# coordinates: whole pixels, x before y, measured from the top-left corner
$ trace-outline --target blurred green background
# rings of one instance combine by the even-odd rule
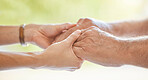
[[[146,0],[0,0],[0,24],[8,24],[12,25],[13,24],[17,24],[19,25],[23,23],[57,23],[70,22],[74,22],[74,23],[80,18],[86,17],[90,17],[106,21],[110,21],[124,19],[129,19],[138,17],[137,13],[138,14],[139,14],[144,6]]]
[[[75,23],[81,18],[89,17],[108,22],[112,21],[125,20],[134,20],[146,18],[148,15],[148,0],[0,0],[0,25],[19,25],[25,23],[27,24],[32,23],[42,24],[57,23],[61,23],[70,22]],[[68,76],[65,78],[72,80],[80,80],[78,79],[84,80],[82,79],[88,80],[97,78],[101,80],[131,80],[146,80],[148,79],[147,75],[148,71],[141,69],[128,68],[120,69],[101,69],[97,65],[90,63],[85,63],[80,70],[80,71],[72,73],[58,72],[49,71],[53,73],[49,73],[48,71],[40,70],[33,72],[35,71],[29,70],[19,70],[0,72],[0,80],[41,80],[45,79],[58,80],[65,79],[64,75]],[[0,51],[14,51],[21,52],[26,51],[24,52],[31,51],[41,51],[43,50],[38,47],[33,45],[29,45],[28,47],[22,47],[22,46],[18,44],[13,44],[15,45],[1,46],[0,47]],[[94,68],[86,68],[91,65]],[[51,76],[49,78],[49,75],[53,75]],[[126,76],[121,76],[121,75],[125,75]],[[61,77],[56,77],[56,76],[60,76]],[[101,71],[103,72],[98,72]],[[142,74],[137,74],[140,73]],[[82,75],[85,74],[87,75]],[[73,75],[75,76],[70,76]],[[105,77],[108,76],[110,77]],[[57,78],[52,78],[55,77]],[[96,78],[91,78],[94,77]]]
[[[129,19],[137,19],[141,18],[145,8],[144,8],[147,2],[147,0],[0,0],[0,25],[19,25],[25,23],[27,24],[32,23],[42,24],[57,23],[61,23],[70,22],[75,23],[81,18],[89,17],[105,21],[109,22],[110,21],[120,20]],[[22,47],[19,45],[11,45],[7,46],[3,46],[1,48],[0,46],[1,50],[5,50],[9,49],[9,51],[40,51],[41,49],[35,46],[29,45],[31,46],[26,47]]]

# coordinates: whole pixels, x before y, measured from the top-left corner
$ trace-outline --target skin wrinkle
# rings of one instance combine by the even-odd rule
[[[60,27],[67,27],[67,29],[71,28],[75,25],[73,24],[55,25],[47,25],[45,26],[33,24],[27,24],[25,30],[25,36],[26,40],[25,41],[30,43],[31,42],[37,44],[38,46],[46,48],[43,52],[40,52],[40,54],[35,54],[35,52],[25,52],[27,53],[18,52],[12,53],[14,52],[0,52],[0,70],[5,69],[24,68],[35,68],[33,69],[42,68],[48,68],[53,67],[57,69],[72,70],[74,70],[79,69],[82,63],[84,61],[78,58],[77,58],[73,52],[72,48],[72,44],[76,41],[79,36],[80,36],[81,32],[80,30],[75,31],[74,33],[69,36],[64,40],[58,43],[53,44],[49,46],[46,46],[49,41],[50,39],[47,35],[52,36],[54,38],[64,30],[66,28],[62,28]],[[7,33],[8,34],[4,36],[0,36],[1,41],[0,40],[0,44],[6,44],[15,43],[19,43],[19,40],[17,40],[18,38],[19,26],[11,27],[13,26],[9,26],[1,27],[0,25],[0,30],[2,29],[4,30],[0,31],[0,35]],[[44,26],[44,30],[40,30],[42,26],[42,29]],[[53,30],[49,32],[48,30]],[[8,35],[12,35],[10,36],[8,38]],[[58,55],[62,55],[63,56],[58,56]],[[60,30],[56,30],[60,28]],[[48,37],[49,39],[47,39]],[[45,32],[42,32],[43,31]],[[48,32],[48,35],[47,34]]]
[[[103,44],[107,43],[103,41],[109,38],[107,37],[108,38],[104,37],[103,39],[103,36],[107,36],[103,34],[104,32],[101,33],[101,34],[93,35],[94,32],[98,33],[97,30],[98,32],[97,28],[94,28],[95,31],[91,30],[93,29],[86,31],[84,31],[86,32],[79,37],[82,39],[84,39],[79,42],[85,42],[80,44],[81,43],[78,43],[80,48],[81,47],[82,47],[81,45],[84,44],[86,45],[84,46],[83,46],[84,47],[83,50],[85,50],[85,53],[82,54],[85,54],[86,52],[86,55],[97,57],[94,55],[92,54],[94,53],[91,54],[92,51],[93,52],[96,53],[94,54],[99,53],[98,55],[100,58],[97,59],[98,61],[101,60],[101,57],[104,58],[110,58],[111,60],[114,59],[110,57],[109,54],[106,56],[103,55],[104,53],[99,52],[95,49],[100,49],[100,47],[104,47],[102,46],[104,45]],[[104,46],[105,47],[107,48],[105,49],[112,49],[113,46],[111,45],[109,46]],[[96,36],[98,35],[100,36],[92,39],[92,36]],[[91,61],[92,60],[86,57],[83,57],[86,59]],[[82,37],[86,35],[88,35],[88,36],[84,38],[86,39],[81,38]],[[111,42],[106,42],[108,43],[109,43]],[[86,42],[88,44],[85,44]],[[100,46],[98,47],[96,46]],[[98,63],[97,61],[96,63]]]
[[[42,37],[47,39],[49,42],[50,44],[48,45],[52,44],[50,42],[53,42],[54,38],[48,36],[47,32],[46,34],[42,26],[41,27],[38,31],[43,35]],[[49,38],[52,38],[52,40],[50,39],[49,41]],[[57,32],[58,32],[58,31],[57,30]],[[58,36],[58,35],[57,34],[57,36]],[[46,37],[47,36],[49,37]]]
[[[47,41],[48,43],[49,44],[45,44],[47,45],[43,47],[48,47],[48,45],[52,44],[50,43],[51,41],[52,40],[48,38],[43,34],[41,32],[41,34],[37,32],[36,31],[36,35],[33,35],[33,41],[35,41],[40,37],[41,37]]]
[[[134,21],[116,22],[111,24],[89,18],[83,18],[78,21],[77,25],[72,24],[77,27],[72,28],[69,24],[64,24],[65,26],[61,25],[39,25],[31,24],[34,26],[28,25],[29,27],[25,29],[26,31],[25,37],[28,38],[26,41],[29,42],[31,41],[37,44],[38,46],[46,48],[48,48],[39,55],[33,55],[33,53],[20,53],[23,55],[17,54],[11,54],[3,52],[1,53],[3,54],[7,54],[8,56],[4,55],[4,58],[1,60],[8,59],[0,62],[4,62],[10,60],[11,63],[6,64],[9,68],[11,65],[12,69],[14,66],[19,67],[32,67],[36,68],[41,67],[51,68],[49,67],[56,68],[63,68],[66,70],[73,70],[79,68],[82,62],[83,62],[81,58],[90,61],[94,63],[99,64],[106,66],[117,66],[126,64],[140,66],[144,67],[148,67],[148,53],[147,55],[148,49],[147,50],[148,44],[148,36],[144,37],[143,36],[148,34],[148,29],[147,24],[148,26],[148,20],[143,21]],[[19,43],[18,36],[18,32],[19,26],[15,26],[13,29],[12,26],[5,26],[5,29],[0,27],[2,29],[0,33],[2,35],[5,33],[5,36],[0,36],[1,40],[1,44]],[[68,36],[78,28],[80,33],[81,31],[79,30],[82,30],[82,34],[77,37],[78,38],[79,36],[79,39],[72,41],[72,43],[68,42],[72,40],[68,40]],[[56,40],[59,42],[49,46],[46,44],[50,43],[53,43],[52,40]],[[35,35],[37,39],[35,40],[37,41],[32,41],[32,37],[29,37]],[[66,25],[69,25],[69,30],[65,31],[62,29],[66,28]],[[33,35],[34,31],[35,31],[39,32]],[[17,61],[17,64],[13,63],[13,62]],[[62,30],[58,29],[60,26]],[[75,36],[77,35],[73,35],[73,40]],[[14,58],[14,60],[12,59],[10,58]],[[37,61],[35,60],[39,60],[39,62]],[[4,67],[2,66],[4,65],[0,66],[0,67]],[[91,29],[87,29],[90,28],[91,26]],[[51,31],[48,30],[53,30]],[[76,57],[78,56],[79,58]],[[73,47],[72,46],[73,43]]]
[[[42,35],[47,36],[47,32],[46,34],[42,26],[41,27],[38,31],[42,34]],[[48,35],[48,37],[49,37],[49,36]]]
[[[83,31],[83,32],[74,44],[77,44],[79,42],[83,42],[83,40],[84,40],[88,37],[86,36],[85,35],[85,34],[87,30]]]
[[[135,56],[136,58],[137,54],[133,55],[134,51],[133,52],[131,51],[135,49],[138,51],[141,51],[136,53],[141,53],[143,49],[139,48],[140,50],[135,46],[141,46],[137,44],[137,43],[141,42],[141,40],[144,40],[148,39],[148,38],[140,38],[136,36],[140,36],[144,34],[147,34],[147,28],[145,24],[148,24],[148,20],[147,19],[147,23],[142,20],[143,21],[124,21],[112,23],[106,23],[88,18],[83,18],[78,21],[79,26],[78,30],[80,27],[84,27],[80,29],[84,29],[87,27],[85,26],[90,27],[95,26],[94,30],[88,30],[81,34],[81,35],[77,41],[74,45],[75,46],[79,47],[78,50],[81,50],[80,47],[83,47],[82,51],[74,51],[79,53],[75,53],[77,54],[84,58],[88,58],[86,59],[88,60],[95,63],[102,63],[110,65],[118,65],[129,64],[134,63],[132,64],[137,65],[133,57]],[[135,44],[134,47],[135,45],[134,49],[131,49],[132,45]],[[137,41],[138,42],[136,43],[133,43],[133,41]],[[141,55],[141,57],[145,57],[143,56]],[[141,44],[142,45],[144,43],[141,43]],[[68,34],[68,33],[69,32],[65,33]],[[142,46],[145,47],[145,45]],[[99,37],[94,37],[97,36]],[[136,37],[138,38],[133,38]],[[144,54],[146,54],[145,52]]]
[[[90,37],[85,34],[86,32],[87,34],[88,30],[87,28],[81,35],[78,39],[76,43],[74,44],[79,44],[81,46],[75,46],[77,47],[84,46],[77,42],[81,42],[82,43],[83,42],[88,43],[84,40],[88,40],[86,38],[90,38],[91,41],[94,42],[92,38],[91,40],[91,35]],[[88,41],[88,42],[89,42],[90,41]]]
[[[77,23],[78,25],[77,26],[73,28],[68,30],[67,32],[62,34],[55,39],[55,42],[61,41],[62,40],[68,36],[69,34],[78,29],[81,29],[79,30],[89,28],[91,26],[97,26],[91,22],[93,21],[88,18],[83,18],[85,19],[80,19]],[[86,26],[86,24],[87,24],[87,25]]]
[[[86,49],[84,49],[90,45],[86,44],[87,42],[85,41],[86,40],[87,36],[85,36],[86,31],[84,33],[82,33],[82,35],[79,38],[81,38],[81,40],[78,39],[78,42],[74,43],[74,46],[82,49],[84,52],[84,54],[87,53]],[[86,58],[82,58],[87,60]],[[83,36],[85,36],[84,38]],[[81,38],[82,36],[83,38]],[[83,44],[85,44],[84,46]],[[77,56],[80,57],[80,56]]]

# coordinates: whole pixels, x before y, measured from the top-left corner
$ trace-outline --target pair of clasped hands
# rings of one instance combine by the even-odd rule
[[[26,37],[32,36],[30,38],[26,38],[26,40],[24,41],[30,42],[39,46],[40,47],[45,49],[39,56],[39,62],[38,66],[41,67],[46,67],[52,69],[59,69],[71,71],[75,71],[75,70],[80,68],[84,60],[87,60],[95,63],[96,60],[98,60],[95,55],[96,51],[100,48],[96,46],[94,46],[98,44],[96,40],[100,40],[98,39],[104,36],[102,36],[98,37],[99,32],[102,33],[102,32],[99,28],[99,26],[95,24],[93,20],[88,18],[81,18],[77,23],[77,24],[66,23],[62,24],[58,24],[52,25],[53,24],[42,25],[30,24],[26,25],[25,29]],[[26,35],[28,34],[29,36]],[[101,58],[100,59],[101,61]]]

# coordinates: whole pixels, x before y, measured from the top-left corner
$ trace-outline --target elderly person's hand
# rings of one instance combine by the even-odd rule
[[[56,37],[57,36],[61,34],[64,30],[67,30],[75,26],[76,24],[65,23],[63,24],[59,24],[51,25],[53,24],[42,25],[32,24],[26,25],[25,30],[25,40],[26,42],[30,42],[34,44],[36,44],[42,48],[46,48],[53,42]]]
[[[106,66],[119,66],[126,63],[126,61],[130,61],[128,60],[129,58],[128,56],[125,52],[123,55],[122,51],[123,52],[121,45],[125,45],[121,43],[119,39],[112,35],[99,29],[98,27],[91,27],[93,28],[89,28],[83,31],[82,35],[78,38],[77,42],[74,44],[73,49],[76,55],[81,58],[92,62]]]
[[[101,29],[105,30],[109,29],[110,26],[107,24],[101,21],[96,20],[91,18],[82,18],[77,22],[77,26],[70,29],[64,33],[63,33],[60,35],[56,37],[55,42],[61,41],[62,40],[69,36],[71,33],[78,29],[81,29],[79,30],[89,28],[91,26],[95,26],[100,28]]]

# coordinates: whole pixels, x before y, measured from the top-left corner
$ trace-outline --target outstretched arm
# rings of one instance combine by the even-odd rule
[[[109,32],[117,36],[122,37],[134,37],[139,36],[148,35],[148,19],[144,20],[138,21],[123,21],[111,23],[107,23],[111,26],[110,27],[107,32]]]
[[[38,55],[40,54],[30,53],[32,52],[24,53],[15,53],[17,52],[14,53],[10,52],[12,53],[8,52],[0,52],[0,70],[3,70],[17,68],[26,68],[30,67],[33,68],[41,66],[39,65],[40,63],[39,64],[39,59],[37,58],[37,54]]]
[[[43,48],[47,48],[54,40],[57,35],[61,35],[59,34],[62,33],[63,30],[66,30],[75,26],[75,24],[66,23],[64,24],[55,24],[57,25],[49,24],[41,25],[37,24],[39,25],[35,24],[29,24],[25,26],[24,31],[24,35],[25,39],[24,37],[25,42],[33,43],[38,45],[39,46]],[[19,43],[19,26],[0,26],[0,45],[5,45],[10,44]]]
[[[15,43],[19,43],[19,26],[0,26],[0,45],[11,44]]]
[[[148,36],[144,36],[146,37],[139,37],[133,38],[129,39],[131,38],[125,40],[121,40],[120,48],[121,46],[122,50],[121,48],[120,50],[123,55],[125,54],[126,55],[126,53],[129,59],[126,60],[126,56],[125,58],[126,63],[124,64],[127,64],[139,66],[148,68]]]
[[[73,44],[77,39],[80,35],[81,33],[80,29],[79,31],[76,31],[73,33],[66,39],[60,42],[53,44],[47,48],[47,49],[42,52],[35,53],[31,52],[21,53],[4,52],[0,52],[0,70],[3,70],[15,68],[46,68],[53,69],[68,70],[72,71],[70,70],[75,70],[79,68],[80,68],[81,64],[82,64],[83,60],[77,57],[74,53],[72,49],[72,46]]]
[[[74,45],[73,49],[76,55],[81,58],[92,62],[106,66],[119,66],[127,64],[130,65],[140,66],[148,68],[148,49],[148,36],[143,37],[129,38],[120,38],[115,36],[100,29],[96,27],[95,27],[91,29],[85,30]]]
[[[57,42],[62,40],[66,38],[69,34],[78,29],[85,29],[92,26],[95,26],[101,29],[102,30],[117,36],[120,37],[132,37],[146,35],[148,34],[148,18],[147,20],[135,21],[122,21],[118,22],[108,23],[94,19],[90,18],[82,18],[77,22],[77,26],[73,28],[72,28],[66,32],[62,34],[57,37],[56,36],[56,40]]]

